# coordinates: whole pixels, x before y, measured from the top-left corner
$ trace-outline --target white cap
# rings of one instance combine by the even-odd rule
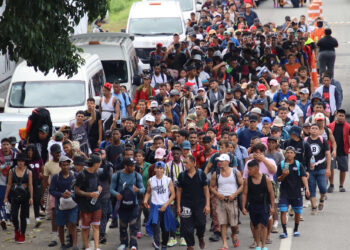
[[[307,88],[303,88],[299,91],[304,94],[309,94],[309,90]]]
[[[149,114],[147,116],[146,114],[145,121],[154,122],[155,122],[155,119],[153,115]]]
[[[204,88],[202,87],[201,86],[198,90],[198,91],[202,91],[206,92]]]
[[[251,113],[255,113],[261,115],[261,109],[256,107],[252,109],[251,112]]]
[[[228,154],[222,154],[218,157],[218,161],[230,161],[230,158]]]
[[[152,101],[150,104],[150,108],[154,108],[158,107],[158,102],[156,101]]]

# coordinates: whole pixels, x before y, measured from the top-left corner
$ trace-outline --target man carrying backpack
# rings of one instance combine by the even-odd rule
[[[138,214],[138,203],[137,194],[143,194],[145,191],[141,175],[135,171],[135,167],[136,161],[132,158],[125,158],[123,162],[124,164],[124,169],[115,173],[112,178],[110,189],[111,196],[117,198],[117,207],[119,204],[119,209],[118,211],[119,215],[120,237],[121,243],[117,250],[124,250],[129,246],[130,250],[137,250],[137,233],[138,229],[136,221]],[[130,227],[130,240],[129,242],[128,227]]]
[[[282,183],[280,185],[280,190],[279,207],[281,214],[281,220],[283,232],[280,236],[281,240],[282,239],[287,237],[287,230],[286,228],[288,207],[290,204],[295,213],[295,224],[294,229],[293,236],[297,237],[301,235],[298,231],[299,222],[303,207],[303,199],[301,189],[304,185],[305,189],[305,193],[308,198],[310,194],[308,186],[306,171],[302,163],[295,159],[296,151],[294,147],[288,146],[285,152],[285,160],[280,163],[277,170],[277,180]]]
[[[220,164],[220,171],[213,173],[210,183],[210,191],[217,197],[216,202],[216,210],[221,230],[221,236],[223,243],[223,247],[220,249],[228,249],[227,236],[227,225],[230,224],[231,228],[232,236],[232,240],[234,247],[239,247],[239,242],[236,233],[238,229],[238,195],[242,192],[243,188],[243,180],[240,172],[235,168],[229,168],[230,156],[227,154],[221,154],[218,160]]]

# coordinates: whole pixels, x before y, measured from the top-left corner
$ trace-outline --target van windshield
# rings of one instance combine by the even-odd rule
[[[181,10],[184,11],[193,11],[193,1],[191,0],[177,0],[180,4]],[[166,0],[169,1],[174,1],[172,0]]]
[[[35,82],[34,80],[29,82],[17,82],[13,83],[10,91],[9,102],[10,107],[21,108],[28,108],[41,106],[44,107],[64,107],[79,106],[84,105],[85,101],[85,83],[82,81],[52,81],[48,82],[42,81]]]
[[[129,28],[129,33],[139,35],[150,35],[148,36],[157,35],[173,35],[174,33],[183,34],[181,18],[174,17],[172,18],[136,18],[130,19]]]
[[[124,83],[128,82],[128,74],[127,65],[126,61],[120,60],[103,60],[102,63],[107,82],[113,83],[116,81],[121,82],[119,83]]]

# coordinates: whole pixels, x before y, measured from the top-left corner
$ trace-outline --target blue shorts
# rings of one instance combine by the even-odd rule
[[[270,215],[270,208],[269,204],[268,206],[261,205],[249,204],[248,207],[249,215],[252,223],[255,228],[258,224],[261,224],[267,227],[268,222]]]
[[[290,204],[294,212],[298,214],[302,214],[303,206],[303,199],[302,197],[295,199],[288,199],[281,197],[280,197],[278,206],[280,210],[280,212],[288,212],[288,207]]]
[[[68,210],[63,210],[55,209],[56,211],[56,225],[59,226],[63,226],[69,223],[77,223],[78,219],[78,206],[75,207],[75,208]]]

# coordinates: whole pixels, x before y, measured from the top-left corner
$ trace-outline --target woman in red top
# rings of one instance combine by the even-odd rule
[[[149,74],[143,76],[143,84],[137,88],[133,102],[134,106],[137,104],[140,99],[143,99],[147,101],[148,103],[150,95],[151,96],[155,96],[155,89],[150,86],[151,80],[151,75],[147,75]]]

